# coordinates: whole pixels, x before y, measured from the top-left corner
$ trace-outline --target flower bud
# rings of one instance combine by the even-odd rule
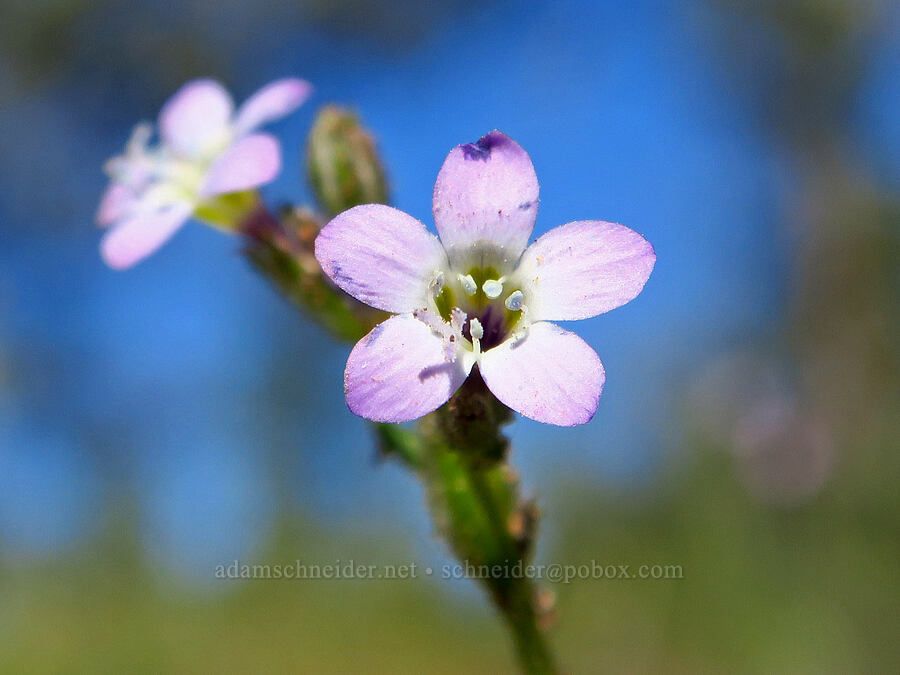
[[[320,110],[309,136],[307,152],[308,171],[312,189],[320,208],[330,218],[356,205],[388,202],[387,182],[383,165],[378,155],[373,137],[361,124],[356,115],[337,106],[329,105]]]

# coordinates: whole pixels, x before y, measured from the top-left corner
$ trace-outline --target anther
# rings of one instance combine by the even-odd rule
[[[505,307],[512,311],[518,311],[522,309],[523,305],[524,296],[521,290],[515,290],[505,301]]]
[[[443,288],[445,279],[444,278],[444,273],[441,271],[437,271],[433,277],[429,285],[430,290],[433,295],[436,296],[440,295],[441,291]]]
[[[486,280],[482,287],[485,294],[489,299],[495,299],[502,293],[503,289],[502,280]]]
[[[470,321],[470,333],[473,339],[477,339],[480,340],[484,336],[483,327],[480,321],[476,318],[472,318]]]
[[[477,285],[474,279],[471,275],[465,275],[459,274],[458,278],[460,282],[463,287],[464,291],[467,295],[472,296],[477,292]]]
[[[481,348],[480,341],[484,333],[482,323],[476,318],[472,318],[469,323],[470,335],[472,339],[473,353],[475,357],[479,357],[481,353]]]

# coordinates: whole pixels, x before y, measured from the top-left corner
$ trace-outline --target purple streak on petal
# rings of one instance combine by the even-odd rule
[[[442,340],[434,335],[424,323],[407,314],[392,317],[377,326],[356,344],[349,357],[345,371],[344,382],[347,404],[355,414],[374,421],[398,423],[416,419],[440,407],[461,385],[469,373],[459,358],[451,364],[445,361]]]
[[[517,273],[526,294],[529,316],[534,320],[573,320],[591,317],[627,303],[639,294],[652,272],[656,258],[653,248],[640,234],[624,226],[601,221],[576,221],[553,229],[534,242],[523,254]]]
[[[189,218],[194,206],[188,203],[179,203],[159,211],[136,214],[116,225],[106,232],[100,244],[101,256],[109,267],[116,269],[124,269],[130,267],[154,252],[173,235]]]
[[[603,366],[593,349],[578,336],[550,323],[540,322],[530,326],[525,337],[517,340],[511,338],[499,346],[484,353],[479,368],[484,381],[495,396],[506,405],[527,417],[540,422],[562,426],[571,426],[588,422],[595,413],[605,379]]]
[[[323,228],[315,241],[315,255],[323,270],[336,285],[357,299],[376,308],[395,313],[409,312],[425,307],[429,283],[436,273],[446,267],[446,256],[438,239],[426,229],[422,223],[402,211],[384,205],[370,204],[355,207],[338,215]]]
[[[135,198],[133,190],[121,183],[113,182],[106,189],[101,199],[96,216],[96,222],[101,227],[107,227],[126,215],[134,202]]]
[[[524,249],[531,234],[537,214],[538,182],[532,163],[526,152],[515,141],[498,131],[493,131],[475,143],[458,146],[447,157],[436,180],[433,197],[433,215],[441,239],[453,258],[458,258],[474,241],[485,240],[501,247],[506,260],[514,264]]]
[[[272,181],[278,174],[281,167],[280,147],[278,142],[273,136],[263,133],[257,133],[245,137],[238,141],[210,167],[201,194],[205,197],[251,189]]]
[[[196,157],[213,143],[227,134],[230,126],[233,104],[231,97],[220,83],[209,79],[198,79],[183,85],[165,104],[159,115],[159,128],[163,141],[178,154],[187,157]]]
[[[240,106],[237,112],[235,120],[235,131],[238,136],[245,134],[263,125],[283,117],[291,113],[304,103],[312,91],[312,86],[304,80],[295,78],[286,78],[271,82],[259,90]]]

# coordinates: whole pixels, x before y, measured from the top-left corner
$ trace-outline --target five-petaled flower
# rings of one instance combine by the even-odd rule
[[[192,216],[222,205],[222,196],[250,190],[273,180],[279,174],[281,163],[280,146],[274,136],[254,131],[261,126],[291,113],[305,101],[312,89],[308,83],[299,79],[288,78],[272,82],[253,95],[236,112],[230,94],[216,80],[200,79],[187,83],[169,99],[160,112],[158,124],[161,143],[150,146],[153,129],[149,122],[138,125],[128,143],[124,154],[110,159],[105,168],[112,180],[101,201],[97,215],[98,225],[109,228],[101,243],[101,254],[109,266],[119,269],[127,268],[154,252]]]
[[[529,156],[515,141],[495,130],[478,141],[452,149],[437,176],[433,196],[433,214],[440,240],[412,216],[388,206],[373,204],[354,207],[338,215],[319,233],[314,250],[321,267],[337,286],[364,303],[395,314],[362,338],[350,353],[345,372],[346,403],[355,414],[380,422],[402,422],[418,418],[440,407],[460,387],[476,363],[486,385],[501,402],[525,416],[541,422],[564,426],[586,423],[595,413],[606,375],[597,354],[580,337],[549,322],[584,319],[623,305],[638,295],[649,278],[656,259],[652,246],[639,234],[623,226],[600,221],[576,221],[553,229],[526,248],[536,219],[539,185]]]

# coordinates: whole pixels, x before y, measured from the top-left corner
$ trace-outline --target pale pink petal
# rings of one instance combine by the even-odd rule
[[[595,413],[605,379],[603,366],[593,349],[578,336],[551,323],[539,322],[529,327],[525,336],[517,340],[512,338],[483,354],[479,367],[482,377],[491,391],[501,402],[525,416],[540,422],[562,426],[571,426],[588,422]]]
[[[338,215],[323,228],[315,241],[315,255],[323,270],[337,286],[357,299],[376,308],[395,313],[409,312],[425,307],[429,284],[447,265],[445,253],[438,239],[420,222],[402,211],[384,205],[370,204],[354,207]]]
[[[96,222],[100,226],[105,228],[126,215],[133,204],[135,199],[134,191],[130,188],[120,183],[114,182],[107,187],[102,197],[96,215]]]
[[[594,316],[627,303],[639,294],[652,272],[656,258],[653,248],[639,233],[621,225],[599,221],[577,221],[553,229],[535,241],[523,254],[516,275],[524,293],[529,317],[533,320],[574,320]]]
[[[166,145],[180,155],[187,157],[197,157],[205,154],[223,142],[227,142],[233,108],[233,103],[229,94],[220,83],[209,79],[198,79],[183,85],[164,105],[159,117],[159,127],[161,136]]]
[[[238,141],[210,166],[201,194],[205,197],[250,189],[272,181],[278,174],[281,167],[280,147],[278,141],[270,134],[256,133],[245,137]]]
[[[344,379],[346,398],[349,407],[355,414],[374,421],[398,423],[413,420],[433,411],[445,403],[464,381],[471,367],[471,362],[465,366],[462,357],[451,363],[446,361],[442,341],[421,321],[407,314],[392,317],[377,326],[356,344],[348,359]]]
[[[304,103],[312,91],[312,86],[304,80],[295,78],[286,78],[271,82],[262,88],[241,105],[237,112],[235,122],[235,130],[238,136],[245,134],[263,125],[276,120],[291,113]]]
[[[472,243],[482,240],[493,243],[503,263],[514,264],[526,246],[536,219],[538,203],[538,181],[529,156],[517,143],[499,131],[493,131],[475,143],[460,145],[450,152],[440,171],[434,187],[433,212],[436,228],[452,260],[465,260]]]
[[[108,265],[115,269],[126,269],[151,254],[170,238],[188,219],[193,209],[192,204],[180,203],[158,211],[135,214],[107,231],[100,244],[101,256]]]

